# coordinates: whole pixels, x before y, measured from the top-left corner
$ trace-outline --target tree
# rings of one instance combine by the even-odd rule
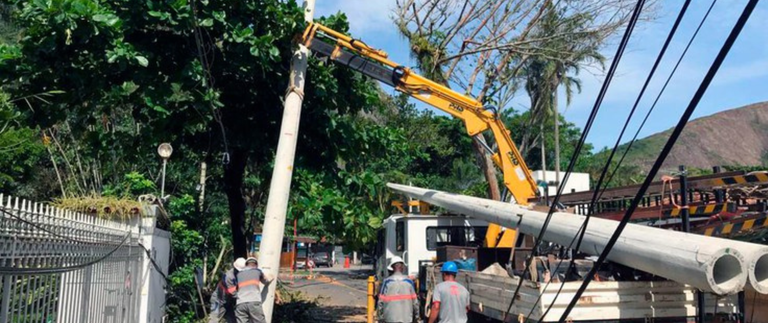
[[[583,65],[597,65],[602,67],[605,59],[599,52],[605,38],[604,34],[600,32],[593,32],[573,33],[577,30],[584,30],[584,25],[588,25],[595,18],[588,14],[568,16],[565,8],[556,8],[552,7],[543,17],[533,33],[541,36],[542,40],[538,46],[552,52],[550,56],[535,57],[528,60],[523,67],[523,73],[525,77],[525,88],[531,100],[531,123],[525,129],[543,128],[543,121],[546,117],[555,119],[554,166],[556,174],[556,183],[560,183],[560,160],[558,92],[562,86],[566,96],[566,106],[570,105],[574,91],[578,93],[581,89],[581,84],[577,77]],[[547,39],[542,36],[560,34],[571,36],[561,38]],[[530,147],[536,142],[536,138],[530,141],[525,138],[523,149]],[[531,136],[530,131],[527,136]],[[544,146],[542,141],[542,150]]]
[[[555,138],[555,121],[551,118],[546,118],[540,123],[543,128],[539,141],[543,140],[546,146],[553,146],[556,139],[561,143],[561,150],[564,155],[572,155],[579,140],[581,135],[581,130],[574,124],[567,121],[562,115],[559,116],[560,122],[560,127],[559,138]],[[531,123],[532,111],[528,110],[523,112],[519,112],[512,109],[506,109],[503,116],[506,124],[509,129],[520,129]],[[530,149],[524,157],[526,162],[531,169],[553,169],[555,161],[553,150],[545,151],[546,155],[547,165],[542,165],[541,151],[537,149]],[[593,155],[593,145],[586,143],[581,154],[577,160],[575,171],[586,171],[591,170],[592,164],[596,162],[596,158]],[[513,131],[511,134],[513,141],[520,142],[526,133]]]
[[[568,30],[561,34],[540,34],[532,33],[554,7],[549,0],[530,1],[510,0],[482,1],[478,0],[462,1],[398,0],[395,21],[401,32],[410,42],[412,55],[416,58],[418,67],[426,76],[446,85],[452,85],[478,98],[483,104],[494,105],[502,110],[508,107],[517,92],[521,68],[529,58],[551,57],[553,53],[547,48],[538,46],[544,41],[565,40],[580,33],[593,32],[607,37],[626,21],[632,5],[631,1],[566,2],[559,5],[569,17],[588,15],[593,18],[588,24],[580,25],[581,29]],[[482,147],[483,135],[478,135],[472,145],[489,187],[489,196],[498,200],[499,192],[495,171],[490,157]]]
[[[5,192],[10,192],[24,187],[25,182],[29,181],[35,170],[35,165],[43,156],[42,152],[44,148],[36,131],[20,122],[20,114],[15,107],[12,100],[9,95],[0,90],[0,188]]]
[[[60,128],[82,141],[80,157],[83,161],[83,174],[98,173],[87,183],[102,177],[106,182],[117,183],[124,172],[145,160],[155,160],[154,147],[161,142],[170,142],[179,148],[173,158],[200,158],[223,167],[223,186],[228,198],[232,236],[236,254],[244,255],[246,251],[244,182],[248,169],[256,172],[269,166],[276,141],[285,83],[277,81],[286,78],[293,37],[302,29],[301,10],[294,1],[253,1],[239,2],[177,1],[171,2],[147,0],[127,3],[120,1],[12,1],[18,11],[17,24],[25,30],[25,38],[16,46],[0,54],[0,74],[3,82],[16,82],[11,93],[38,93],[52,89],[63,91],[46,110],[25,111],[27,121],[55,134]],[[332,165],[336,154],[327,137],[334,115],[351,114],[374,105],[378,97],[373,85],[345,69],[313,61],[310,67],[305,102],[305,118],[314,121],[303,123],[298,165]],[[344,16],[327,19],[325,23],[341,30],[347,29]],[[326,134],[325,142],[314,136],[320,133]]]
[[[20,30],[14,23],[12,19],[12,7],[2,3],[0,3],[0,44],[9,43],[17,43]]]

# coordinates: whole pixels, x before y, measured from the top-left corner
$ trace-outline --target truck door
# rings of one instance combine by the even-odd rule
[[[408,263],[407,255],[408,256],[406,247],[407,245],[407,235],[405,223],[405,219],[401,218],[396,221],[395,232],[395,242],[396,250],[395,254],[399,256],[404,260],[407,265]]]

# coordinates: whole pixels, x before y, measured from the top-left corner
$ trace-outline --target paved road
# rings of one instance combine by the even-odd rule
[[[313,279],[308,279],[304,276],[300,277],[296,275],[293,283],[289,288],[293,290],[299,290],[309,297],[314,298],[319,298],[320,305],[317,320],[327,322],[365,322],[367,294],[367,277],[373,273],[371,266],[356,266],[346,269],[338,265],[332,268],[321,268],[314,271],[317,276]],[[283,279],[286,275],[281,275]]]

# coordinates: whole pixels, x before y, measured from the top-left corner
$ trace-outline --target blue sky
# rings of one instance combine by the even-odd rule
[[[644,22],[635,29],[588,139],[597,148],[613,145],[626,118],[682,4],[682,0],[661,1],[652,21]],[[768,34],[763,23],[768,20],[768,2],[764,1],[759,4],[694,114],[696,118],[757,102],[768,101]],[[667,129],[675,125],[745,5],[747,0],[721,0],[717,3],[640,135],[641,138]],[[387,51],[392,59],[405,65],[414,65],[413,60],[409,57],[407,42],[399,35],[391,19],[395,0],[317,0],[317,16],[327,15],[340,11],[347,13],[352,34],[370,45]],[[638,108],[638,113],[630,127],[630,135],[625,135],[624,142],[630,139],[694,31],[712,2],[708,0],[695,0],[691,5],[651,84]],[[604,78],[601,71],[593,68],[584,70],[579,76],[583,84],[582,92],[574,96],[572,104],[563,112],[566,119],[582,128],[587,119]],[[529,102],[525,93],[521,91],[513,107],[518,110],[527,110]],[[603,49],[604,55],[612,60],[617,42],[613,41]]]

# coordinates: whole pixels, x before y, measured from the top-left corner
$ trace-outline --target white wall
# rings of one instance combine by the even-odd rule
[[[572,173],[568,179],[563,193],[564,194],[575,192],[590,191],[590,178],[588,173]],[[556,183],[556,175],[555,171],[546,171],[546,180],[548,184],[549,192],[549,196],[554,196],[557,192],[559,183]],[[536,181],[540,181],[544,179],[544,171],[539,170],[532,172],[533,177]],[[539,192],[543,197],[544,193],[544,189],[539,186]],[[562,171],[560,175],[562,181],[566,173]]]
[[[141,277],[140,313],[139,320],[140,323],[162,323],[166,305],[165,285],[167,284],[163,276],[168,274],[170,258],[170,232],[155,228],[155,216],[156,212],[150,212],[153,216],[142,219],[142,228],[140,242],[150,253],[154,261],[163,273],[161,274],[157,271],[145,252],[143,258]]]

